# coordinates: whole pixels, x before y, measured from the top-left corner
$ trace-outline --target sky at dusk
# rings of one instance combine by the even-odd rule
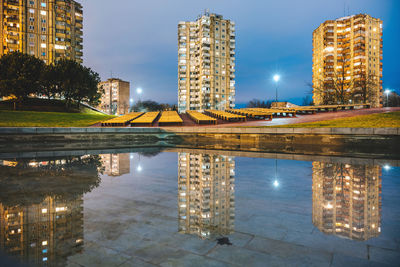
[[[302,98],[311,92],[306,83],[312,81],[312,33],[324,20],[340,18],[344,15],[364,13],[383,20],[383,88],[397,89],[400,93],[399,43],[400,45],[400,0],[280,0],[276,1],[264,0],[206,0],[200,1],[182,0],[80,0],[84,8],[84,65],[91,67],[101,75],[102,81],[112,76],[131,82],[131,96],[136,100],[135,88],[143,88],[142,100],[147,99],[173,104],[177,102],[177,25],[179,21],[189,21],[194,20],[207,9],[212,13],[220,14],[236,23],[236,104],[245,103],[254,98],[263,99],[275,99],[275,87],[272,77],[276,72],[282,76],[279,85],[279,99],[301,104]]]

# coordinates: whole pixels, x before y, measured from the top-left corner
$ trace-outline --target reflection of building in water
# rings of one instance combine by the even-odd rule
[[[381,166],[359,165],[352,165],[340,163],[313,162],[313,223],[322,232],[356,240],[367,240],[373,237],[379,236],[381,223],[380,224],[381,201],[380,197],[381,189]]]
[[[63,158],[47,158],[4,160],[0,160],[0,250],[19,259],[30,266],[42,265],[59,266],[67,265],[67,258],[81,251],[83,242],[83,195],[99,185],[100,181],[99,172],[103,170],[99,155],[84,155],[82,156],[70,156]]]
[[[179,160],[178,165],[178,185],[179,233],[195,234],[202,238],[210,238],[211,236],[228,234],[234,230],[234,186],[235,164],[234,159],[230,157],[216,155],[185,153],[178,153]]]
[[[104,154],[100,155],[102,159],[103,165],[105,169],[104,172],[106,175],[113,176],[121,176],[121,175],[130,173],[130,156],[129,152],[124,154]]]
[[[57,263],[57,265],[63,266],[67,257],[80,251],[83,243],[83,202],[82,197],[72,200],[65,201],[54,197],[47,197],[40,204],[22,205],[11,207],[4,206],[0,202],[0,250],[4,251],[11,256],[15,256],[23,262],[35,265],[53,265]]]

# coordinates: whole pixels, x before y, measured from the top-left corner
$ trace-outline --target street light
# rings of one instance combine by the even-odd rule
[[[275,102],[278,102],[278,82],[280,79],[280,75],[276,74],[273,76],[273,80],[275,81],[276,85],[276,97]]]
[[[391,90],[387,89],[383,92],[386,94],[387,100],[386,106],[388,107],[389,105],[388,101],[388,97],[391,92]]]
[[[138,98],[140,102],[140,95],[141,95],[143,91],[142,88],[137,88],[136,90],[136,94],[137,93],[139,97]]]
[[[389,171],[391,168],[391,166],[387,164],[382,167],[387,171]]]

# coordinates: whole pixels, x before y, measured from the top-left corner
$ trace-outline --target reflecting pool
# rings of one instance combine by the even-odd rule
[[[22,154],[17,157],[0,159],[0,265],[47,266],[297,266],[352,266],[357,265],[398,266],[400,261],[400,168],[397,161],[333,157],[288,156],[281,154],[185,149],[149,150],[144,149],[140,152],[110,150],[100,153],[83,154],[67,152],[44,156]]]

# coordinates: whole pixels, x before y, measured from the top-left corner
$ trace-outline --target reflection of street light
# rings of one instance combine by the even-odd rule
[[[277,161],[277,157],[275,160],[275,179],[273,183],[273,185],[276,189],[279,185],[279,181],[277,179],[277,168],[278,166]]]
[[[142,171],[142,167],[139,165],[138,164],[137,171],[140,172]]]
[[[386,94],[387,100],[386,106],[388,107],[389,105],[388,101],[388,97],[391,92],[391,90],[387,89],[383,92]]]
[[[276,84],[276,97],[275,101],[278,102],[278,82],[280,79],[280,75],[276,74],[273,76],[273,78]]]

